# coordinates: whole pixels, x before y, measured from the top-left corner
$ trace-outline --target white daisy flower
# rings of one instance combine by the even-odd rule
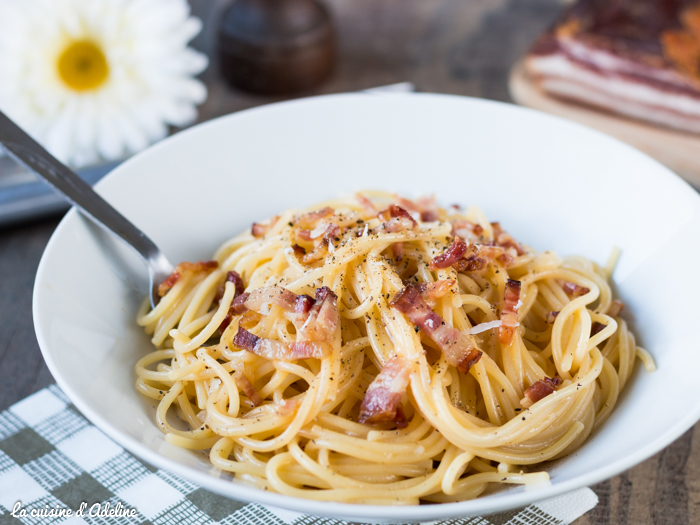
[[[117,159],[136,152],[167,135],[169,125],[184,126],[196,119],[196,107],[206,99],[206,86],[192,77],[207,68],[207,57],[186,46],[201,29],[201,20],[191,17],[187,0],[0,0],[0,109],[32,135],[58,158],[76,167]]]

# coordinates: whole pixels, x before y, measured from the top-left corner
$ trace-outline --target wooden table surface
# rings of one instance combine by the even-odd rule
[[[556,17],[561,5],[555,0],[326,0],[334,14],[339,35],[339,60],[333,76],[320,88],[303,96],[352,91],[405,81],[413,82],[419,91],[475,96],[510,102],[507,87],[508,69],[523,54],[534,37]],[[601,501],[595,509],[576,521],[576,525],[606,524],[635,525],[683,525],[700,521],[700,464],[700,454],[692,454],[700,445],[700,433],[696,426],[662,452],[621,475],[592,487]],[[60,218],[51,218],[0,230],[0,410],[53,382],[40,354],[32,324],[31,299],[34,277],[41,254]],[[232,90],[222,82],[214,59],[203,77],[209,89],[209,98],[201,108],[200,121],[228,113],[282,99],[246,94]],[[192,0],[193,11],[204,20],[205,29],[193,44],[208,53],[213,47],[218,17],[225,0]]]

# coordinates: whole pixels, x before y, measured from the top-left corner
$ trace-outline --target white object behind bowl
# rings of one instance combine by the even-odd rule
[[[277,212],[365,188],[388,189],[408,196],[435,193],[442,204],[477,205],[518,239],[540,250],[553,249],[562,255],[581,254],[603,264],[615,245],[623,251],[614,279],[640,341],[655,357],[659,370],[648,375],[639,364],[610,419],[581,449],[551,469],[551,483],[524,488],[519,486],[469,502],[415,507],[386,507],[317,502],[282,496],[222,480],[205,456],[168,445],[154,423],[153,403],[135,393],[133,364],[151,348],[148,338],[133,321],[145,289],[145,270],[130,252],[72,210],[57,228],[41,261],[34,289],[34,319],[39,343],[48,365],[59,385],[90,420],[130,451],[149,462],[232,498],[355,521],[394,522],[420,521],[497,512],[598,482],[638,463],[670,443],[700,418],[700,401],[695,384],[700,361],[696,334],[700,283],[692,274],[700,255],[700,199],[690,187],[655,161],[618,141],[575,124],[510,105],[460,97],[413,95],[340,95],[289,102],[241,112],[182,132],[124,163],[98,185],[99,192],[162,248],[172,261],[209,259],[219,244],[259,220]]]

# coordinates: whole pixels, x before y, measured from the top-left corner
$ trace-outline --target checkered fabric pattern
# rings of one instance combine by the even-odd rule
[[[54,385],[31,395],[0,414],[0,525],[35,525],[51,523],[110,525],[206,525],[217,523],[224,525],[350,525],[342,521],[305,515],[276,508],[238,502],[212,493],[164,471],[146,464],[135,458],[93,426],[78,412],[59,388]],[[440,522],[441,525],[566,525],[595,506],[597,498],[589,488],[581,490],[522,509],[488,517],[466,518]],[[83,517],[39,517],[31,515],[31,509],[70,509],[75,513],[83,503],[88,505]],[[101,507],[135,509],[135,516],[105,517],[89,516],[89,509],[95,503],[100,503]],[[26,511],[27,516],[11,515],[18,500]]]

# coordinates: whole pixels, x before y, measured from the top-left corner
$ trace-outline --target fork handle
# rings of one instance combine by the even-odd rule
[[[3,113],[0,110],[0,142],[11,157],[41,177],[94,222],[112,231],[137,251],[149,264],[157,262],[163,255],[156,245],[143,233],[94,191],[91,186],[70,169],[54,157]]]

